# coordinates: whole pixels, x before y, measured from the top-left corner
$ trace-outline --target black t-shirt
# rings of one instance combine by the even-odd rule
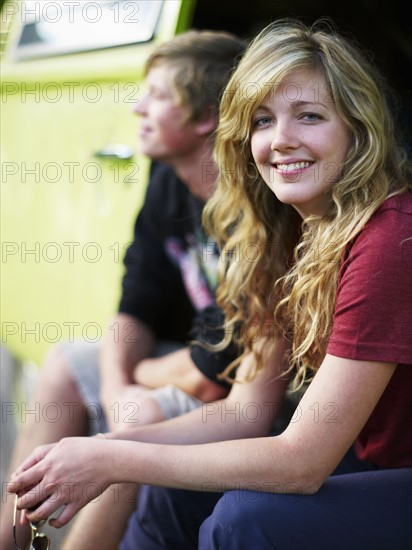
[[[217,344],[221,342],[225,336],[224,325],[224,316],[222,310],[213,302],[196,316],[193,322],[191,334],[192,338],[192,342],[190,346],[191,352],[191,357],[194,363],[205,376],[225,387],[230,387],[230,384],[224,380],[220,380],[218,376],[240,353],[239,347],[235,343],[231,343],[221,351],[217,352],[212,349],[204,347],[204,344]],[[232,371],[230,378],[233,378],[234,372]]]
[[[223,332],[220,328],[214,332],[210,327],[224,324],[222,312],[213,302],[217,279],[217,267],[219,259],[215,244],[204,233],[200,222],[204,203],[192,196],[187,187],[178,178],[170,166],[158,164],[152,170],[144,204],[135,223],[134,240],[127,250],[124,261],[126,269],[122,285],[122,295],[118,311],[134,316],[150,327],[158,339],[169,340],[186,343],[191,339],[205,341],[204,333],[207,326],[208,341],[214,342],[222,340]],[[211,353],[195,345],[192,349],[192,358],[200,370],[209,378],[220,383],[216,377],[234,357],[235,349],[230,349],[220,353]]]

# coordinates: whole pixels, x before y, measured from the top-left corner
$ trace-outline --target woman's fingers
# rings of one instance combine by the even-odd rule
[[[85,503],[81,505],[78,503],[71,503],[66,505],[58,516],[49,520],[50,525],[55,528],[59,528],[65,526],[83,506]]]
[[[37,522],[36,521],[46,520],[63,505],[67,505],[75,497],[74,492],[74,487],[70,487],[66,484],[46,483],[42,481],[35,487],[18,500],[18,508],[25,508],[25,521]]]
[[[14,481],[16,477],[23,473],[25,471],[31,468],[38,463],[54,448],[56,444],[54,442],[53,444],[43,445],[36,448],[19,466],[13,473],[10,480]]]
[[[21,498],[26,497],[31,504],[28,506],[33,506],[40,500],[37,487],[43,478],[44,472],[44,467],[40,464],[36,464],[35,466],[15,476],[7,488],[8,492],[14,493],[18,494],[20,503],[22,502]]]
[[[24,516],[29,521],[39,521],[48,518],[51,513],[55,510],[56,499],[52,487],[45,487],[40,483],[18,499],[17,506],[19,509],[24,510]]]
[[[22,523],[38,521],[47,519],[62,506],[66,506],[61,515],[51,520],[51,524],[57,527],[64,525],[86,504],[100,495],[111,482],[112,476],[108,475],[106,458],[110,453],[110,446],[107,440],[81,438],[62,439],[57,445],[39,447],[20,468],[10,485],[9,491],[18,495],[18,508],[26,510],[22,517]]]

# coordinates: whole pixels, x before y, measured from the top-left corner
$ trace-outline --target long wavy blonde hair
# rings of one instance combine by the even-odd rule
[[[227,341],[237,339],[246,354],[260,347],[254,345],[258,336],[274,342],[279,335],[290,340],[289,370],[294,370],[296,386],[311,378],[323,359],[332,328],[339,268],[345,248],[387,198],[410,187],[410,168],[406,154],[396,141],[393,121],[387,103],[382,79],[356,46],[339,35],[324,21],[308,27],[296,20],[280,20],[271,24],[254,39],[228,84],[221,103],[215,153],[219,172],[218,187],[204,210],[204,225],[220,246],[222,257],[217,301],[225,312]],[[324,76],[337,111],[351,133],[351,145],[344,164],[333,185],[332,198],[326,215],[301,221],[293,207],[281,203],[260,177],[252,156],[250,142],[252,115],[270,92],[292,71],[304,68],[319,72]],[[243,355],[227,368],[224,376],[241,361]],[[257,354],[256,371],[263,367],[261,357]]]

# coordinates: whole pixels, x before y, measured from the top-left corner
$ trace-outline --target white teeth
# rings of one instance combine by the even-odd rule
[[[301,162],[286,164],[277,164],[277,169],[283,171],[292,171],[307,168],[309,167],[311,163],[309,162]]]

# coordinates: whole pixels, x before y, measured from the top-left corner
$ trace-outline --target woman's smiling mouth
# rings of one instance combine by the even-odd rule
[[[309,168],[312,164],[315,164],[313,162],[305,161],[300,161],[302,162],[284,163],[274,163],[274,165],[273,165],[277,171],[284,173],[294,172]]]

